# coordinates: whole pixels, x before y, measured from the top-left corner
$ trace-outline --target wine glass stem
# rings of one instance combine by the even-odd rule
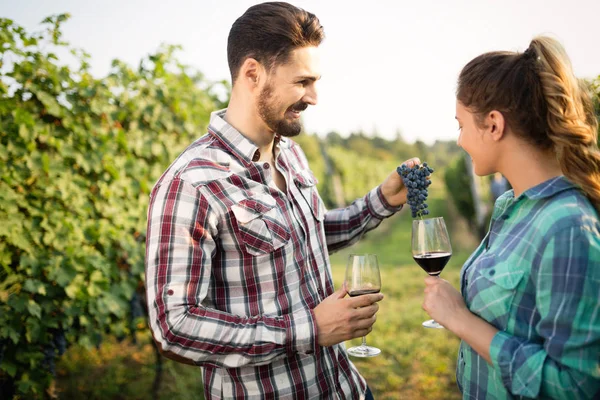
[[[362,347],[366,347],[366,336],[363,336],[362,339]]]

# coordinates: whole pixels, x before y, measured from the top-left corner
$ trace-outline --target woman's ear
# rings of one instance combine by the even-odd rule
[[[498,141],[502,139],[505,133],[505,129],[506,127],[505,123],[505,119],[502,113],[496,110],[491,110],[486,118],[486,122],[485,126],[487,126],[492,139],[495,141]]]

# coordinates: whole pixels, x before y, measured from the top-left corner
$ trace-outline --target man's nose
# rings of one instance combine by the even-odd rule
[[[306,103],[314,106],[315,105],[317,104],[318,97],[316,88],[313,83],[309,88],[307,88],[305,95],[302,100]]]

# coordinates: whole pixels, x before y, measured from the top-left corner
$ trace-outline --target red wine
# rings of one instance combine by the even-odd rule
[[[380,289],[366,289],[362,290],[353,290],[348,292],[348,294],[352,297],[354,297],[367,294],[375,294],[380,292]]]
[[[423,254],[415,255],[414,254],[413,258],[420,266],[424,270],[431,276],[435,276],[439,275],[448,262],[451,256],[451,253],[445,252],[431,252]]]

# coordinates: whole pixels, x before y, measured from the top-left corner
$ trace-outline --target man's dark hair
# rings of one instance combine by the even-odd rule
[[[227,51],[229,67],[233,84],[236,80],[243,62],[248,58],[253,58],[262,64],[270,71],[274,66],[284,64],[289,60],[290,53],[295,49],[310,46],[318,46],[324,38],[323,28],[315,15],[285,2],[267,2],[250,7],[244,14],[235,21],[229,33]]]

